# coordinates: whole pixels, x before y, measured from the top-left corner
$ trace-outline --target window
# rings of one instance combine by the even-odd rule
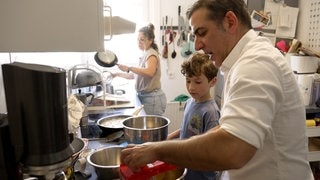
[[[148,21],[148,11],[149,0],[106,0],[106,5],[113,7],[112,8],[112,16],[119,16],[128,20],[136,23],[136,33],[131,34],[115,35],[113,36],[111,41],[105,41],[105,48],[114,52],[117,56],[120,63],[133,65],[137,64],[140,56],[141,52],[138,48],[137,41],[138,41],[137,36],[138,38],[137,32],[141,27],[147,25]]]

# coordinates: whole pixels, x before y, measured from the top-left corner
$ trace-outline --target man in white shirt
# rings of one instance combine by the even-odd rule
[[[133,170],[137,170],[143,165],[158,160],[184,167],[201,170],[227,170],[230,180],[309,180],[313,178],[310,166],[307,158],[308,146],[308,140],[306,136],[305,118],[305,107],[299,92],[298,86],[291,69],[280,52],[266,39],[258,36],[252,29],[250,16],[242,0],[199,0],[194,3],[187,13],[195,38],[195,50],[201,50],[210,55],[213,62],[223,72],[225,83],[223,91],[221,110],[220,126],[209,131],[203,135],[195,136],[187,140],[156,142],[136,146],[132,145],[122,151],[121,160]]]

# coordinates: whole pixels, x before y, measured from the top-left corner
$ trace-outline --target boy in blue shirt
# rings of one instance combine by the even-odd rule
[[[177,138],[184,139],[197,135],[201,134],[214,127],[218,125],[218,121],[220,117],[219,109],[214,99],[211,97],[210,90],[216,83],[217,79],[217,74],[218,70],[213,64],[208,55],[199,53],[195,53],[187,60],[182,63],[181,68],[181,72],[186,78],[186,86],[187,90],[191,96],[186,102],[184,113],[184,117],[181,126],[181,128],[173,132],[168,135],[167,139],[173,139]],[[219,172],[207,171],[200,171],[188,169],[187,175],[185,177],[186,180],[190,179],[191,180],[215,180],[219,178],[220,174]]]

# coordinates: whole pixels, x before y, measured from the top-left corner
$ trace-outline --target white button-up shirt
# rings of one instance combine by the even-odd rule
[[[224,61],[221,67],[225,81],[223,93],[220,124],[223,129],[237,137],[256,147],[257,151],[253,158],[241,169],[229,171],[230,180],[261,180],[265,179],[272,180],[304,180],[313,179],[307,156],[308,146],[308,140],[306,136],[305,113],[305,107],[295,78],[290,67],[285,60],[282,54],[271,44],[267,38],[260,37],[251,29],[238,43]]]

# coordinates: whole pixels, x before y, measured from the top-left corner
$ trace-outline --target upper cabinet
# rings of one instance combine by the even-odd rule
[[[0,0],[0,52],[81,52],[104,51],[104,20],[104,9],[103,0]]]

